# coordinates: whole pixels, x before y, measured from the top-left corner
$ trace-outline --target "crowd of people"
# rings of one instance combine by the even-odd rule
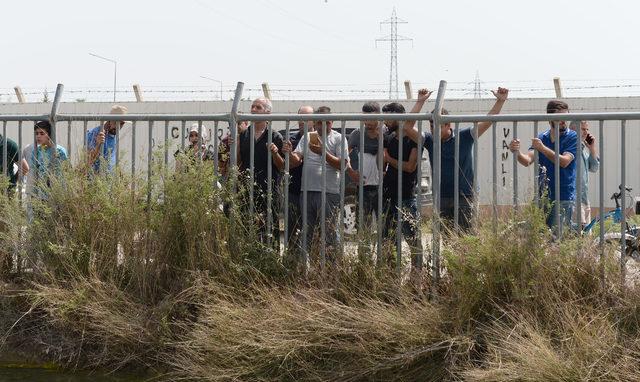
[[[288,215],[286,263],[292,267],[298,267],[303,249],[309,250],[317,237],[318,228],[324,225],[327,255],[333,256],[342,229],[338,228],[341,176],[357,184],[362,183],[364,225],[383,218],[383,237],[390,240],[400,215],[402,235],[411,248],[413,267],[421,267],[421,238],[416,191],[418,184],[417,169],[422,153],[418,151],[421,146],[426,148],[431,164],[434,154],[434,139],[441,141],[440,213],[445,224],[452,225],[455,214],[454,205],[455,191],[459,196],[459,227],[464,231],[471,231],[475,199],[478,191],[474,186],[473,144],[492,126],[491,122],[476,123],[477,128],[463,128],[456,134],[450,123],[441,124],[439,137],[434,137],[433,120],[427,133],[421,135],[414,121],[398,121],[391,118],[385,121],[363,120],[363,129],[355,129],[347,138],[333,128],[333,121],[298,122],[298,129],[285,137],[278,131],[268,128],[268,122],[238,122],[238,138],[224,137],[217,151],[221,180],[228,175],[231,146],[237,145],[237,164],[241,175],[253,169],[253,184],[248,185],[253,191],[251,205],[262,241],[276,248],[280,246],[279,211]],[[579,147],[583,170],[581,210],[577,212],[583,225],[589,223],[588,172],[598,171],[599,159],[594,140],[586,120],[575,126],[563,121],[551,121],[548,130],[532,138],[529,149],[522,153],[521,140],[515,139],[508,145],[520,164],[527,166],[533,164],[535,152],[539,154],[541,193],[551,200],[547,222],[551,228],[555,223],[555,209],[560,208],[563,224],[570,224],[576,197],[576,159]],[[0,153],[6,152],[6,157],[0,156],[0,166],[6,166],[10,193],[15,193],[19,175],[25,178],[29,197],[47,198],[46,186],[60,173],[61,163],[68,159],[66,149],[52,141],[51,125],[47,120],[34,123],[34,141],[22,149],[22,155],[17,155],[20,149],[14,141],[0,136]],[[86,132],[86,151],[89,165],[94,171],[113,172],[116,165],[117,132],[126,122],[109,121]],[[207,129],[196,123],[189,130],[188,146],[176,152],[176,171],[195,161],[213,162],[217,153],[209,147]],[[402,104],[393,102],[381,106],[376,102],[366,102],[362,107],[363,114],[374,113],[400,114],[406,112]],[[493,92],[495,103],[487,114],[499,114],[508,97],[508,89],[499,88]],[[273,105],[269,99],[259,97],[251,105],[251,114],[271,114]],[[560,189],[555,191],[555,129],[559,129]],[[419,114],[432,92],[422,88],[410,112]],[[547,113],[567,113],[570,107],[562,100],[548,101]],[[299,108],[298,114],[331,114],[328,106],[313,107],[305,105]],[[125,106],[113,105],[111,114],[122,115],[127,113]],[[302,211],[306,211],[307,237],[302,237]],[[459,167],[455,168],[455,142],[459,142]],[[283,189],[282,177],[288,171],[288,189]],[[288,205],[280,206],[282,193],[287,193]],[[382,190],[382,212],[378,207],[378,189]],[[553,203],[559,191],[560,205]],[[289,169],[285,166],[287,154],[289,158]],[[267,224],[269,209],[272,221]],[[458,189],[453,188],[458,177]],[[402,176],[400,184],[398,174],[401,170]],[[450,114],[444,108],[442,114]]]

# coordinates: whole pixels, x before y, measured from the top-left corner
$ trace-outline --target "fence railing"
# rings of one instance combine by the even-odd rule
[[[220,138],[217,132],[219,124],[227,124],[234,144],[230,144],[230,177],[226,180],[236,187],[239,163],[237,123],[239,119],[252,123],[267,121],[268,144],[272,143],[273,123],[285,123],[285,137],[290,137],[292,122],[314,122],[324,131],[335,122],[338,126],[332,128],[340,133],[339,154],[339,168],[331,168],[326,159],[321,160],[321,181],[319,217],[320,240],[318,244],[320,267],[325,267],[328,255],[344,254],[346,242],[344,231],[347,155],[349,148],[346,133],[347,122],[360,122],[360,148],[364,147],[364,121],[379,121],[377,162],[378,178],[375,206],[375,251],[378,261],[382,260],[384,244],[389,238],[384,237],[385,214],[395,214],[395,267],[400,274],[405,267],[402,240],[407,219],[416,219],[415,228],[419,231],[422,220],[422,187],[423,161],[418,159],[416,169],[418,183],[411,198],[419,208],[408,217],[403,212],[402,179],[412,173],[398,170],[395,193],[397,200],[385,200],[383,147],[385,139],[381,121],[415,121],[419,137],[431,133],[433,137],[440,137],[442,127],[453,125],[454,153],[453,172],[442,173],[443,161],[451,159],[442,157],[442,140],[434,139],[431,153],[433,206],[431,224],[432,235],[429,266],[435,284],[440,279],[441,261],[440,251],[443,231],[441,215],[441,186],[444,177],[453,177],[453,231],[459,231],[461,197],[460,190],[460,124],[473,123],[473,195],[471,199],[475,216],[479,215],[478,144],[478,122],[492,122],[492,187],[491,210],[494,232],[498,230],[498,168],[497,125],[511,123],[514,139],[525,136],[519,127],[533,122],[532,138],[538,136],[541,123],[556,122],[597,121],[599,126],[599,236],[601,255],[605,254],[605,213],[604,172],[617,170],[604,161],[605,121],[617,121],[620,125],[620,173],[621,197],[620,234],[609,238],[620,243],[620,266],[624,272],[627,255],[638,251],[638,232],[627,224],[626,163],[638,163],[638,158],[628,158],[626,147],[626,121],[640,121],[640,112],[616,113],[477,115],[442,115],[447,83],[441,80],[433,113],[380,114],[370,113],[336,114],[238,114],[238,107],[244,84],[238,83],[231,112],[220,114],[66,114],[58,112],[64,86],[58,85],[50,115],[1,115],[3,144],[3,174],[8,174],[7,122],[18,122],[18,147],[22,149],[24,123],[47,120],[53,125],[51,137],[54,142],[63,141],[55,135],[60,125],[66,125],[67,141],[71,147],[73,124],[82,123],[82,149],[87,146],[88,122],[131,121],[130,169],[133,174],[140,170],[136,169],[138,147],[146,146],[147,176],[151,178],[154,134],[163,133],[159,140],[169,141],[171,123],[179,123],[181,127],[181,148],[185,148],[186,123],[194,121],[198,123],[200,139],[204,122],[213,122],[216,133],[212,134],[214,174],[219,175]],[[291,179],[291,154],[284,153],[283,185],[280,189],[273,183],[274,175],[272,167],[273,153],[267,149],[267,163],[255,163],[255,144],[250,144],[248,163],[243,164],[249,175],[249,201],[251,212],[256,212],[256,183],[256,168],[267,167],[266,210],[260,212],[265,214],[267,241],[273,245],[279,232],[280,220],[275,218],[282,212],[284,241],[279,251],[290,251],[289,225],[296,223],[290,221],[289,207],[291,202],[288,190]],[[303,185],[300,197],[302,206],[299,248],[303,264],[308,268],[311,249],[309,230],[315,228],[308,220],[309,197],[308,176],[303,176]],[[359,233],[367,232],[364,203],[368,203],[363,176],[364,152],[359,149],[357,192],[357,225]],[[576,174],[576,196],[572,201],[577,212],[574,222],[580,225],[583,168],[581,139],[578,139],[575,158]],[[335,226],[327,223],[335,212],[326,208],[328,203],[335,205],[333,195],[327,200],[327,176],[330,171],[337,172],[339,181],[337,234]],[[555,128],[553,158],[555,207],[561,204],[560,154],[560,130]],[[512,209],[516,210],[521,203],[517,156],[513,155]],[[422,269],[424,255],[421,243],[426,238],[418,232],[420,245],[410,247],[414,257],[413,267]],[[560,208],[555,208],[555,235],[559,240],[564,236]],[[404,131],[401,125],[397,132],[397,157],[402,163]],[[143,123],[147,124],[147,142],[138,144],[136,130]],[[117,166],[122,156],[121,140],[117,129],[116,148]],[[327,158],[327,134],[321,134],[322,158]],[[309,145],[302,147],[303,167],[309,162]],[[331,253],[327,254],[327,234],[337,236],[338,242],[329,246]],[[169,144],[163,146],[165,166],[170,162]],[[274,201],[283,196],[283,211],[274,210]],[[423,155],[424,140],[420,138],[416,148],[420,159]],[[535,152],[534,173],[539,174],[539,155]],[[309,137],[308,124],[304,123],[302,136]],[[255,142],[254,129],[250,128],[250,142]],[[538,201],[539,189],[536,180],[534,194]],[[425,121],[431,124],[431,132],[425,130]]]

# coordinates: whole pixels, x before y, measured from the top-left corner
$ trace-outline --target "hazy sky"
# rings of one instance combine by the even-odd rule
[[[221,80],[226,90],[242,80],[250,90],[266,80],[285,98],[287,89],[387,89],[389,77],[389,44],[375,44],[375,39],[389,34],[388,26],[381,28],[379,22],[389,18],[395,5],[399,17],[409,22],[399,26],[399,33],[414,40],[399,44],[399,80],[410,79],[417,86],[436,87],[438,79],[449,79],[451,90],[462,96],[478,70],[487,87],[503,82],[514,89],[514,95],[528,88],[550,88],[553,76],[560,76],[567,87],[597,84],[639,85],[604,89],[605,94],[626,95],[634,91],[640,93],[640,61],[637,26],[640,4],[636,1],[588,1],[398,0],[393,2],[354,0],[247,0],[222,1],[206,0],[158,1],[143,0],[79,1],[65,0],[49,1],[20,0],[2,2],[3,30],[0,46],[3,53],[0,74],[0,93],[9,94],[17,84],[28,90],[51,89],[60,81],[69,89],[110,89],[113,79],[113,65],[90,56],[89,52],[116,59],[118,63],[118,83],[124,89],[138,82],[146,89],[219,87],[216,83],[200,79],[201,75]],[[598,95],[601,90],[591,89],[579,94]]]

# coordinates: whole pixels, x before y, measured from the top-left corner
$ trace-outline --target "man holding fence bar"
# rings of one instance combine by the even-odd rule
[[[383,232],[385,238],[392,236],[395,231],[398,219],[402,217],[401,232],[411,249],[411,263],[413,269],[420,269],[422,265],[422,247],[417,200],[414,187],[418,184],[417,171],[418,160],[423,156],[418,151],[417,144],[408,137],[404,135],[401,143],[398,135],[401,122],[396,120],[385,120],[385,124],[388,130],[385,135],[384,152],[384,161],[387,166],[383,181],[383,199],[385,215],[385,222]],[[410,113],[419,113],[431,94],[427,89],[421,89],[418,93],[418,98]],[[393,102],[383,106],[382,113],[399,114],[405,113],[405,109],[401,103]],[[400,200],[400,205],[398,201],[398,169],[402,170],[402,178]],[[406,121],[402,123],[404,129],[412,129],[416,121]],[[393,257],[387,254],[386,262],[390,263],[394,261]],[[402,144],[402,158],[399,158],[399,148]]]
[[[253,190],[255,211],[261,242],[270,243],[275,248],[279,248],[279,221],[278,217],[280,193],[280,181],[285,162],[282,154],[283,138],[279,132],[271,130],[271,144],[269,144],[268,121],[256,121],[244,131],[238,135],[238,160],[240,171],[251,171],[251,155],[253,151],[253,159],[254,183],[249,185]],[[251,104],[251,114],[270,114],[272,110],[272,102],[265,98],[258,98]],[[269,185],[268,170],[271,165],[271,232],[267,232],[268,224],[268,191]],[[271,163],[267,158],[271,151]]]
[[[544,207],[548,214],[546,220],[547,226],[552,227],[556,225],[556,208],[560,208],[560,223],[564,226],[571,227],[571,221],[576,191],[576,165],[575,161],[578,143],[577,133],[569,129],[566,121],[549,121],[550,129],[533,138],[531,146],[526,154],[520,153],[520,139],[515,139],[510,143],[509,148],[517,157],[518,162],[526,167],[534,163],[534,155],[537,150],[539,154],[540,176],[540,184],[548,184],[548,188],[540,186],[541,196],[548,196],[548,200],[551,204],[551,209],[546,202]],[[559,151],[560,175],[559,179],[560,189],[555,190],[555,139],[556,129],[559,129]],[[559,100],[550,100],[547,105],[547,113],[569,113],[568,104]],[[559,191],[560,206],[556,206],[556,191]]]
[[[338,237],[338,217],[339,219],[341,162],[346,160],[345,169],[348,162],[348,153],[346,141],[342,151],[342,135],[332,129],[332,121],[315,121],[315,130],[302,138],[290,158],[290,167],[292,168],[303,165],[302,186],[302,192],[307,191],[307,247],[311,245],[314,234],[321,224],[325,224],[327,228],[326,233],[327,254],[331,262],[336,260],[331,257],[335,251]],[[326,204],[322,206],[323,174],[322,169],[323,163],[326,171]],[[320,106],[315,110],[314,114],[331,114],[331,109],[326,106]],[[322,208],[325,212],[326,221],[320,221]],[[323,140],[326,145],[326,156],[322,158],[323,148]],[[291,150],[291,145],[287,144],[284,150]],[[307,153],[305,158],[305,146],[307,146]]]
[[[125,121],[106,121],[102,126],[98,126],[88,131],[86,140],[88,153],[88,159],[95,172],[99,172],[101,167],[101,161],[106,162],[106,173],[112,173],[116,164],[117,147],[118,143],[117,131],[124,126]],[[128,111],[126,107],[118,105],[113,105],[109,114],[118,115],[124,115]]]
[[[464,128],[459,130],[459,136],[455,136],[453,126],[449,123],[441,125],[440,135],[441,147],[441,176],[440,199],[440,213],[445,222],[452,225],[455,214],[455,189],[455,177],[458,176],[459,214],[459,227],[464,231],[468,232],[471,228],[472,215],[475,198],[473,187],[474,172],[473,159],[473,146],[475,142],[473,128]],[[492,92],[496,99],[495,103],[487,114],[491,115],[499,114],[508,97],[508,89],[501,87]],[[434,148],[433,123],[431,120],[430,132],[424,137],[424,145],[429,153],[430,163],[433,171]],[[419,135],[416,126],[405,125],[404,129],[405,135],[409,137],[416,143],[423,138]],[[478,122],[477,127],[477,138],[483,135],[491,126],[493,122]],[[455,141],[459,139],[459,168],[455,169]],[[442,109],[443,116],[450,114],[446,109]]]
[[[591,210],[588,196],[589,172],[596,173],[599,168],[599,159],[595,137],[589,133],[589,125],[587,121],[581,121],[579,126],[580,131],[577,131],[577,124],[570,124],[570,128],[580,135],[581,147],[582,172],[581,185],[581,207],[580,211],[576,211],[576,217],[579,212],[580,220],[579,218],[580,223],[583,228],[591,221]]]
[[[384,133],[384,125],[381,121],[373,120],[364,120],[362,124],[365,129],[356,129],[348,136],[349,159],[349,164],[346,171],[353,182],[357,184],[359,192],[360,177],[362,177],[363,190],[362,210],[363,222],[358,222],[360,233],[367,236],[374,221],[374,213],[377,219],[381,217],[382,211],[377,212],[378,204],[378,186],[382,181],[378,164],[378,158],[382,157],[383,151],[379,144],[379,135]],[[377,102],[371,101],[366,103],[362,107],[362,112],[366,114],[371,113],[381,113],[380,105]],[[361,260],[367,260],[366,255],[368,244],[363,242],[359,249]],[[362,164],[360,165],[360,158],[362,158]],[[362,173],[360,173],[360,167],[362,167]],[[361,148],[361,139],[363,143]],[[363,135],[361,138],[361,131]]]
[[[297,268],[300,262],[301,248],[300,234],[301,226],[301,216],[302,210],[301,206],[302,166],[298,166],[293,168],[289,168],[290,179],[288,193],[288,205],[284,213],[288,213],[288,225],[287,229],[288,243],[288,252],[285,256],[285,264],[289,269],[293,270]],[[290,133],[290,137],[283,147],[283,151],[288,150],[289,153],[297,148],[300,141],[304,135],[304,126],[307,125],[308,132],[314,132],[314,126],[312,121],[298,121],[298,131]],[[312,106],[303,106],[298,109],[298,114],[311,114],[315,111]]]

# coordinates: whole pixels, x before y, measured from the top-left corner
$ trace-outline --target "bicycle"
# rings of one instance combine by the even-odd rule
[[[630,257],[637,261],[640,261],[640,227],[634,225],[630,225],[628,221],[625,221],[624,238],[626,247],[625,251],[625,255]],[[624,213],[620,205],[620,200],[628,195],[631,196],[632,188],[627,187],[623,190],[621,184],[618,189],[621,191],[613,193],[610,200],[614,200],[616,205],[615,209],[604,214],[603,219],[605,221],[612,219],[614,224],[619,224],[623,221]],[[618,232],[606,232],[604,235],[604,242],[621,245],[622,241],[622,234],[619,230]],[[581,230],[583,234],[588,234],[592,232],[594,227],[600,223],[600,216],[597,216]],[[640,201],[636,200],[635,205],[635,214],[640,214]]]

